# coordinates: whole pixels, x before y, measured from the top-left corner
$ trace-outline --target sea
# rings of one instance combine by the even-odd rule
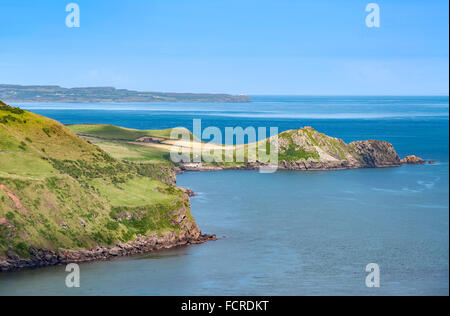
[[[67,124],[92,123],[110,124],[137,129],[162,129],[181,126],[192,130],[194,119],[201,119],[202,127],[217,127],[223,131],[228,127],[276,127],[280,132],[309,125],[320,132],[349,141],[375,139],[391,142],[401,157],[412,154],[437,163],[422,165],[410,165],[394,168],[329,171],[279,171],[269,174],[250,171],[188,172],[177,176],[178,185],[192,189],[197,195],[191,199],[191,212],[203,233],[215,233],[219,240],[199,245],[188,246],[142,255],[80,265],[80,288],[68,288],[65,281],[68,274],[62,266],[0,274],[0,295],[309,295],[449,295],[449,97],[385,96],[252,96],[251,103],[28,103],[12,104]],[[379,283],[373,286],[374,272]]]

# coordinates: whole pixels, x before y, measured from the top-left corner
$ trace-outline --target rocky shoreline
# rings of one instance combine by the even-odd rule
[[[59,265],[73,263],[81,263],[95,261],[103,261],[118,257],[129,256],[147,253],[159,250],[188,245],[199,244],[209,241],[216,240],[216,235],[201,234],[196,238],[180,238],[172,232],[163,237],[153,236],[148,238],[142,237],[138,237],[135,241],[126,243],[119,243],[114,246],[99,246],[91,249],[81,250],[72,250],[60,249],[56,252],[50,250],[31,248],[30,251],[31,258],[21,258],[11,250],[6,253],[7,257],[5,260],[0,260],[0,271],[5,272],[26,269],[31,269]]]
[[[391,143],[381,141],[371,140],[369,141],[359,141],[351,143],[355,152],[361,159],[350,156],[343,159],[337,159],[325,161],[320,161],[313,159],[294,161],[279,160],[277,168],[279,170],[306,171],[341,170],[369,168],[382,168],[399,167],[405,164],[425,164],[426,161],[413,155],[408,156],[401,160]],[[268,167],[268,165],[257,161],[255,162],[248,162],[242,165],[224,166],[226,165],[205,165],[201,163],[182,163],[174,170],[178,174],[188,171],[212,171],[235,170],[257,170],[263,167]],[[427,163],[431,164],[436,163],[431,160]]]
[[[31,269],[73,263],[79,263],[95,261],[102,261],[120,257],[149,253],[154,251],[189,245],[200,244],[209,241],[217,240],[216,235],[212,234],[202,234],[196,223],[190,214],[190,209],[185,205],[172,211],[172,224],[179,227],[178,233],[172,230],[160,235],[154,231],[149,237],[141,236],[137,236],[134,241],[124,243],[120,242],[112,246],[104,246],[100,245],[90,249],[78,249],[76,250],[64,249],[53,250],[30,247],[29,251],[30,255],[26,258],[20,257],[11,247],[4,255],[0,256],[0,272],[14,271],[25,269]],[[189,195],[194,193],[190,190],[181,188],[185,192],[184,197],[190,206]]]
[[[372,168],[383,168],[398,167],[402,166],[402,163],[388,163],[376,166],[358,165],[353,165],[346,162],[320,162],[312,161],[290,162],[281,161],[278,167],[278,170],[296,171],[311,171],[342,170]],[[260,167],[270,167],[266,164],[255,162],[252,163],[246,163],[245,165],[237,166],[204,166],[192,167],[180,165],[176,170],[177,175],[188,171],[196,171],[200,172],[209,171],[241,170],[259,170]]]

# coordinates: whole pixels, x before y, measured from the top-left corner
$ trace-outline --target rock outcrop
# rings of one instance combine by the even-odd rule
[[[187,188],[179,187],[187,196],[192,197],[197,195],[191,190],[192,189]]]
[[[281,168],[293,170],[311,170],[334,169],[368,168],[391,167],[401,166],[400,159],[393,146],[387,142],[375,140],[355,141],[347,145],[343,140],[325,135],[316,131],[310,127],[297,130],[288,131],[280,134],[278,139],[279,159],[279,164]]]
[[[370,140],[364,141],[358,141],[350,143],[350,147],[355,151],[357,156],[359,156],[360,160],[360,168],[368,168],[391,167],[396,167],[401,165],[401,161],[392,144],[384,141]]]
[[[401,163],[408,164],[424,164],[427,162],[421,158],[414,155],[410,155],[401,160]]]

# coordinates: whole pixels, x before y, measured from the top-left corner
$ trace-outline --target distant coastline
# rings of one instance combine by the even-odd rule
[[[197,102],[221,102],[226,103],[247,102],[251,101],[250,97],[246,95],[215,94],[207,93],[183,93],[161,92],[145,92],[123,89],[117,89],[113,87],[97,87],[67,88],[51,85],[45,86],[35,85],[29,86],[5,84],[0,84],[0,99],[9,102],[56,102],[77,103],[100,102]]]

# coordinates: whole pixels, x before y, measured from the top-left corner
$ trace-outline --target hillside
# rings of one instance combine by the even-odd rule
[[[10,107],[0,101],[0,270],[48,265],[71,261],[86,261],[139,252],[182,244],[199,242],[213,237],[201,235],[189,209],[189,199],[184,191],[175,186],[175,173],[166,165],[140,164],[117,160],[98,147],[86,141],[56,121],[16,108]]]
[[[215,94],[199,93],[178,93],[156,92],[143,92],[124,89],[118,89],[110,87],[65,88],[57,86],[27,86],[0,84],[0,99],[9,102],[75,102],[79,103],[92,102],[226,102],[249,102],[251,97],[244,95]]]

